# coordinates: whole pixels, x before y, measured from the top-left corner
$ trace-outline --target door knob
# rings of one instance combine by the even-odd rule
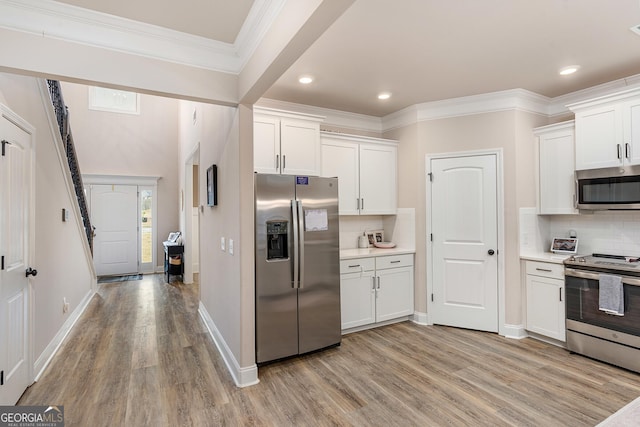
[[[25,273],[25,277],[29,277],[31,275],[35,277],[38,273],[36,269],[33,269],[30,267],[26,269]]]
[[[492,249],[489,249],[488,252],[489,255],[494,255],[495,253],[496,252]]]

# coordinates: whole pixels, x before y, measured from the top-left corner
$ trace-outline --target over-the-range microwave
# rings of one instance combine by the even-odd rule
[[[628,166],[575,171],[576,182],[576,188],[577,208],[587,210],[640,210],[640,165]]]

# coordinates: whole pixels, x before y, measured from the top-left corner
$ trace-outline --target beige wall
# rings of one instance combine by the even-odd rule
[[[518,258],[518,208],[524,206],[535,206],[534,157],[534,140],[530,132],[533,127],[546,124],[547,119],[541,116],[515,111],[506,111],[425,121],[385,133],[385,137],[399,140],[399,206],[416,208],[416,310],[425,314],[427,301],[426,290],[426,182],[425,156],[429,154],[447,153],[488,149],[503,149],[504,186],[505,245],[502,252],[505,265],[505,291],[506,305],[505,320],[506,324],[519,325],[522,321],[519,256]]]
[[[242,144],[241,109],[182,101],[180,105],[180,162],[182,166],[199,143],[199,195],[203,209],[200,215],[200,283],[201,301],[241,368],[255,364],[253,321],[253,199],[252,146],[249,141],[249,150],[251,154],[247,160],[247,151]],[[218,170],[218,206],[206,207],[206,168],[216,163]],[[234,240],[234,255],[220,249],[220,238],[224,236],[228,250],[229,238]],[[194,124],[192,119],[194,110],[199,120]]]
[[[157,200],[158,211],[154,214],[157,221],[157,266],[162,265],[164,251],[162,244],[169,232],[179,229],[178,212],[180,201],[178,187],[178,100],[148,95],[140,95],[140,115],[124,114],[92,110],[88,108],[88,86],[69,83],[62,83],[63,96],[70,113],[71,128],[82,174],[93,174],[159,177]]]
[[[0,101],[36,128],[35,153],[35,259],[31,260],[31,266],[38,270],[38,275],[30,280],[33,284],[34,354],[34,362],[41,358],[47,358],[49,354],[43,354],[70,315],[92,291],[91,287],[95,280],[90,258],[86,256],[83,245],[84,234],[78,223],[73,207],[77,202],[72,194],[68,191],[64,177],[64,164],[60,162],[55,147],[55,141],[51,131],[37,83],[36,78],[7,74],[0,74]],[[62,223],[60,211],[64,208],[70,212],[70,221]],[[70,304],[70,311],[64,315],[62,309],[64,297]]]

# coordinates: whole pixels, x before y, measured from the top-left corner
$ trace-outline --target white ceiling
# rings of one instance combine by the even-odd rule
[[[523,88],[549,97],[553,97],[640,73],[640,36],[630,31],[630,27],[640,24],[640,0],[357,0],[294,64],[265,94],[267,98],[377,116],[384,116],[413,104],[517,88]],[[245,18],[254,2],[250,0],[184,0],[180,2],[165,0],[61,0],[64,2],[233,44]],[[572,64],[581,65],[581,70],[571,77],[558,76],[558,68]],[[312,74],[317,79],[311,85],[303,86],[296,81],[301,74]],[[381,91],[392,92],[391,100],[379,101],[375,96]]]

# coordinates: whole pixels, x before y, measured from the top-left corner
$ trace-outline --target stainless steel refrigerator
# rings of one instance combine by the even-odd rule
[[[262,363],[308,352],[339,344],[341,339],[339,251],[338,180],[334,178],[261,174],[255,174],[256,269],[256,362]]]

